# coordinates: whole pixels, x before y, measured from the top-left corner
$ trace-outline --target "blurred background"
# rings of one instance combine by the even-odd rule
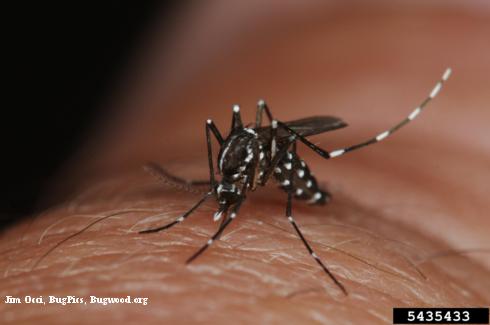
[[[350,124],[350,128],[316,138],[316,142],[331,150],[373,136],[403,118],[426,97],[446,67],[453,67],[454,75],[426,113],[393,141],[388,141],[377,149],[364,151],[351,159],[333,160],[326,165],[310,152],[301,151],[328,184],[351,195],[361,202],[436,233],[444,229],[455,242],[481,247],[490,221],[483,218],[489,189],[490,141],[488,135],[490,95],[488,91],[490,68],[490,9],[487,1],[303,1],[224,1],[157,4],[150,1],[141,5],[106,2],[95,6],[66,4],[62,7],[18,8],[9,51],[17,57],[13,82],[21,91],[14,99],[12,108],[5,110],[2,180],[5,193],[2,197],[1,218],[4,223],[56,203],[88,186],[91,180],[136,170],[146,161],[155,160],[184,175],[206,176],[203,121],[212,117],[225,134],[229,126],[230,108],[233,103],[241,103],[244,119],[252,120],[258,98],[266,99],[277,117],[284,120],[322,114],[341,116]],[[413,207],[423,207],[423,215]],[[470,224],[468,228],[460,227],[463,222]],[[46,187],[53,194],[46,197]]]
[[[1,168],[2,194],[0,198],[0,228],[17,219],[35,212],[40,195],[52,181],[61,165],[77,150],[90,133],[91,126],[104,109],[104,103],[117,86],[132,57],[142,48],[144,36],[158,18],[170,22],[173,14],[178,10],[177,1],[145,1],[137,4],[123,1],[106,1],[95,4],[74,2],[12,5],[4,11],[9,15],[4,21],[6,34],[2,51],[9,57],[5,62],[13,72],[7,82],[10,90],[5,94],[9,100],[2,110],[1,146],[2,150]]]

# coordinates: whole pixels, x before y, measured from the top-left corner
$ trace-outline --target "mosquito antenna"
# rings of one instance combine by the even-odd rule
[[[201,180],[191,181],[186,180],[171,174],[158,164],[153,162],[149,162],[143,166],[143,169],[159,180],[163,182],[163,183],[179,190],[184,190],[190,193],[197,194],[201,194],[206,192],[198,190],[193,187],[200,186],[209,186],[209,181],[205,180]]]
[[[206,193],[196,204],[185,213],[181,216],[175,220],[163,226],[155,228],[139,231],[140,234],[145,233],[152,233],[157,232],[168,229],[177,224],[182,222],[198,208],[207,198],[213,194],[212,190],[211,192]]]

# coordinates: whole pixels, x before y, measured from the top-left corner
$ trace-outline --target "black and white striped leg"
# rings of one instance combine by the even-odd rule
[[[211,186],[211,189],[214,193],[216,189],[216,183],[214,173],[214,167],[213,158],[212,145],[210,131],[213,132],[213,133],[220,145],[221,146],[222,145],[224,141],[219,131],[212,120],[208,119],[206,122],[206,133],[207,149],[209,169],[210,176],[210,180],[209,182]]]
[[[168,224],[161,227],[144,230],[139,232],[140,233],[152,233],[157,232],[168,229],[177,224],[182,222],[198,208],[207,198],[213,194],[212,190],[211,192],[206,193],[194,206],[181,216],[172,222]]]
[[[223,227],[224,224],[228,221],[229,217],[226,213],[225,215],[222,219],[221,221],[218,229],[222,227]],[[218,240],[219,240],[222,234],[223,233],[219,234],[217,238],[215,239]]]
[[[262,121],[263,113],[265,112],[270,122],[272,123],[273,119],[272,115],[268,106],[265,102],[265,101],[261,99],[261,100],[258,101],[257,105],[256,118],[256,122],[255,127],[258,128],[262,126]]]
[[[287,131],[292,135],[309,147],[311,149],[318,153],[321,156],[326,159],[327,159],[331,158],[329,152],[315,145],[308,140],[303,136],[293,130],[284,123],[280,121],[277,121],[278,125],[283,128]]]
[[[274,158],[277,152],[277,143],[276,139],[277,133],[278,121],[276,120],[272,120],[271,125],[271,132],[270,153],[272,158]]]
[[[276,120],[274,120],[269,108],[265,101],[261,99],[258,101],[257,105],[256,120],[255,127],[258,128],[262,126],[262,120],[264,111],[265,112],[271,124],[271,131],[270,142],[269,146],[271,151],[271,155],[272,159],[275,156],[277,149],[276,137],[278,124]]]
[[[241,118],[240,109],[239,105],[233,105],[232,109],[233,111],[232,119],[231,130],[239,129],[243,128],[243,124]]]
[[[345,295],[348,295],[346,288],[337,279],[331,272],[317,255],[312,248],[300,230],[294,219],[292,215],[292,206],[293,188],[292,183],[293,185],[293,173],[291,173],[289,179],[289,183],[290,184],[288,191],[287,205],[286,210],[286,215],[289,221],[302,241],[309,253],[321,267],[324,271],[330,278],[339,288]],[[296,152],[296,143],[293,143],[293,152]]]
[[[281,122],[280,126],[285,128],[289,133],[297,135],[299,140],[301,141],[321,156],[326,159],[337,157],[342,155],[348,152],[356,150],[361,148],[381,141],[389,136],[399,129],[413,120],[422,112],[429,102],[437,96],[443,85],[448,79],[451,73],[451,69],[448,67],[427,98],[404,119],[396,125],[372,138],[360,143],[344,148],[335,150],[328,152],[318,147],[303,137],[298,135],[298,134]]]
[[[220,237],[222,233],[226,228],[236,217],[239,209],[243,201],[243,199],[236,204],[228,218],[222,223],[217,231],[207,242],[204,246],[203,246],[189,258],[187,259],[186,264],[189,264],[202,254],[208,247],[212,245],[212,243]]]

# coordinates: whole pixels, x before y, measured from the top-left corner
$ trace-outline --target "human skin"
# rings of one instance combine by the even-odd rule
[[[258,13],[252,4],[233,9],[224,2],[211,8],[190,8],[182,17],[184,23],[162,48],[157,26],[148,47],[111,104],[113,108],[85,146],[61,174],[49,197],[52,208],[5,231],[0,240],[0,296],[49,296],[148,297],[149,305],[0,305],[2,322],[87,323],[121,320],[128,322],[149,321],[171,323],[262,323],[389,324],[394,306],[486,306],[490,303],[488,194],[490,181],[488,128],[490,95],[487,90],[490,76],[489,12],[475,6],[432,7],[382,4],[350,8],[339,3],[280,6],[269,5]],[[334,198],[327,206],[309,206],[302,202],[293,202],[293,215],[313,248],[348,291],[346,297],[313,261],[285,217],[286,195],[272,183],[249,194],[239,214],[220,239],[190,266],[184,263],[219,226],[211,220],[217,204],[211,198],[185,222],[158,234],[141,234],[137,231],[172,221],[196,203],[200,196],[166,186],[140,168],[147,160],[158,161],[169,170],[185,178],[207,178],[207,163],[204,133],[204,120],[212,117],[225,135],[229,128],[232,103],[242,103],[243,119],[252,122],[257,98],[266,98],[276,118],[283,120],[323,114],[339,116],[350,124],[349,128],[314,137],[313,141],[330,150],[365,140],[406,117],[428,94],[447,65],[455,71],[440,95],[417,120],[384,142],[326,162],[300,145],[298,151]],[[38,259],[56,244],[109,213],[117,213],[61,244],[42,260]],[[194,38],[195,29],[200,31],[199,39]]]

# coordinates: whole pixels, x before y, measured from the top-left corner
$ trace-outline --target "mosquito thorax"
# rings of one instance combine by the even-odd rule
[[[218,168],[222,176],[232,181],[239,180],[249,166],[253,165],[256,163],[259,153],[259,145],[256,132],[252,129],[248,128],[244,128],[238,130],[229,135],[225,141],[218,155]]]

